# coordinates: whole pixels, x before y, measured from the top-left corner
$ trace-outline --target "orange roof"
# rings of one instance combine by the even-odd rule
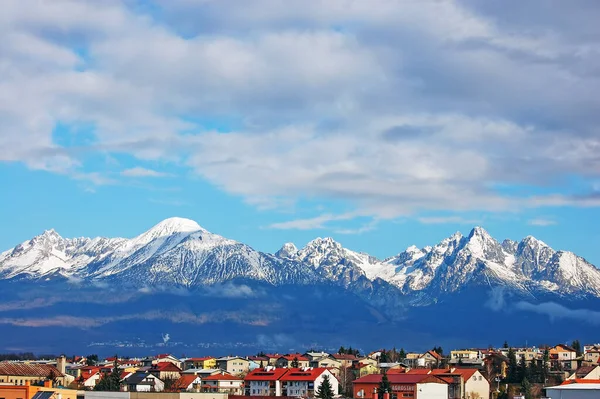
[[[211,375],[202,379],[205,381],[209,381],[234,380],[243,380],[242,378],[232,375],[228,373],[223,373],[219,374]]]
[[[580,384],[600,384],[600,380],[598,379],[577,379],[573,380],[568,380],[564,381],[561,385]]]
[[[198,378],[196,375],[192,374],[184,374],[176,381],[175,385],[175,389],[187,389],[193,382],[196,378]]]
[[[405,374],[407,372],[405,368],[398,368],[396,369],[391,369],[387,370],[386,374]]]
[[[428,374],[432,373],[430,369],[411,369],[406,372],[408,374],[416,374],[421,375]]]
[[[308,359],[300,354],[290,354],[286,355],[280,356],[280,358],[283,358],[289,361],[293,361],[295,359],[299,361],[308,361]]]
[[[246,381],[274,381],[279,380],[287,373],[289,369],[283,368],[270,368],[267,370],[263,368],[257,368],[248,373],[245,378]]]
[[[0,375],[21,376],[48,377],[52,372],[57,377],[62,377],[63,375],[56,367],[47,364],[25,363],[2,361],[0,364]]]
[[[172,363],[170,362],[158,362],[153,368],[153,369],[161,371],[166,371],[181,372],[181,369]]]
[[[432,374],[436,375],[443,374],[457,374],[462,376],[465,381],[472,377],[473,374],[479,370],[472,368],[457,368],[452,370],[448,369],[434,369],[432,370]]]
[[[428,353],[432,356],[438,360],[441,360],[443,357],[438,353],[432,350],[430,350],[426,353]]]
[[[355,355],[349,354],[333,354],[332,357],[337,360],[355,360],[357,359]]]

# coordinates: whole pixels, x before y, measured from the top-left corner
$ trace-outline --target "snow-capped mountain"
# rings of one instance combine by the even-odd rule
[[[108,280],[116,283],[146,285],[173,285],[191,287],[214,284],[240,278],[266,282],[273,285],[327,283],[362,292],[373,300],[377,296],[414,296],[433,299],[463,290],[471,286],[504,286],[521,293],[532,294],[539,292],[600,297],[600,270],[571,252],[556,251],[530,235],[520,242],[506,240],[500,243],[480,227],[475,227],[467,237],[457,232],[434,246],[420,249],[413,245],[397,255],[384,260],[347,249],[331,238],[317,238],[300,249],[289,242],[273,255],[259,252],[246,245],[209,232],[190,219],[171,218],[161,222],[135,238],[86,238],[64,239],[52,229],[0,255],[0,279],[36,279],[56,276],[88,281]]]

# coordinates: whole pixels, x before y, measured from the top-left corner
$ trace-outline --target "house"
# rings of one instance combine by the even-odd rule
[[[411,353],[407,353],[405,357],[404,362],[408,367],[417,367],[417,363],[418,359],[422,356],[422,353],[418,353],[410,352]]]
[[[424,399],[448,399],[448,384],[442,379],[434,375],[426,374],[391,374],[387,376],[392,390],[392,396],[399,398],[404,398],[417,399],[420,397]],[[377,391],[382,380],[383,374],[372,374],[360,378],[353,381],[353,397],[363,399],[374,399]]]
[[[202,386],[203,390],[210,392],[225,393],[231,395],[243,395],[244,391],[244,381],[242,378],[223,372],[221,373],[212,375],[202,379]]]
[[[44,382],[44,386],[38,386],[30,385],[28,381],[23,385],[13,385],[4,383],[0,384],[0,398],[7,399],[77,399],[78,390],[60,388],[54,387],[50,380]]]
[[[265,354],[265,357],[267,357],[269,366],[275,366],[276,361],[283,355],[275,353],[273,354]]]
[[[500,353],[491,353],[484,358],[483,362],[485,368],[489,374],[488,376],[490,379],[493,378],[499,377],[502,379],[506,378],[508,369],[509,359],[505,356]]]
[[[259,366],[255,368],[263,368],[269,365],[269,358],[265,356],[250,356],[249,355],[248,360],[253,362]]]
[[[175,383],[173,387],[175,391],[186,392],[200,392],[202,380],[199,376],[192,374],[183,374]]]
[[[468,399],[488,399],[490,392],[490,385],[488,380],[482,375],[478,369],[470,368],[452,368],[450,369],[435,369],[431,370],[431,374],[441,378],[446,377],[450,378],[445,381],[451,384],[458,382],[461,383],[455,387],[460,391],[455,391],[455,398]]]
[[[559,344],[549,349],[549,352],[551,368],[559,370],[575,370],[577,367],[577,354],[576,350],[568,346],[563,344]]]
[[[572,374],[566,380],[577,380],[581,379],[586,380],[600,380],[600,365],[593,365],[591,366],[584,366],[580,367]]]
[[[418,358],[417,363],[418,367],[423,367],[428,368],[439,367],[443,359],[441,355],[431,349],[423,354]]]
[[[6,361],[0,362],[0,383],[5,383],[17,385],[25,385],[28,381],[31,385],[42,383],[50,378],[59,385],[66,386],[75,379],[73,376],[67,375],[52,365],[36,363],[29,363]]]
[[[584,353],[583,357],[583,361],[588,364],[600,364],[600,347],[592,347],[594,348],[590,348]]]
[[[130,392],[162,392],[164,389],[164,382],[160,379],[154,375],[147,372],[141,371],[132,374],[123,381],[124,386],[123,389]]]
[[[163,381],[170,380],[177,380],[180,378],[182,370],[177,366],[169,361],[161,362],[156,363],[153,367],[148,370],[149,373],[154,375]]]
[[[185,370],[181,373],[184,374],[195,375],[201,378],[204,378],[209,376],[212,375],[221,373],[223,371],[220,369],[188,369],[190,370]]]
[[[379,363],[378,367],[382,373],[388,372],[393,369],[404,369],[405,367],[400,363]]]
[[[169,354],[160,354],[156,356],[156,358],[152,361],[152,365],[155,365],[160,363],[167,362],[171,363],[175,365],[179,368],[181,369],[182,365],[180,360],[177,358]]]
[[[276,368],[272,366],[269,366],[265,368],[256,369],[247,374],[244,379],[245,381],[245,385],[246,395],[255,396],[282,396],[282,383],[281,378],[290,370],[286,368]]]
[[[348,367],[352,367],[353,364],[358,362],[358,358],[354,355],[350,354],[333,354],[332,353],[331,358],[336,360],[341,363],[341,367],[348,368]]]
[[[546,397],[550,399],[591,399],[600,397],[600,380],[569,380],[558,386],[548,387],[546,389]]]
[[[329,379],[334,395],[337,395],[339,391],[338,380],[327,368],[313,368],[307,367],[305,368],[294,368],[289,370],[281,379],[283,386],[283,393],[287,396],[314,397],[315,392],[326,377]]]
[[[301,368],[305,367],[309,367],[309,359],[300,354],[290,354],[284,355],[279,357],[274,365],[279,368],[283,368],[287,367],[288,368],[297,367]]]
[[[227,372],[234,375],[242,374],[248,372],[249,368],[249,361],[241,357],[224,357],[217,359],[217,368]]]
[[[359,363],[356,367],[357,367],[359,377],[363,377],[363,376],[372,374],[376,374],[380,372],[378,367],[376,365]]]
[[[182,368],[183,370],[194,369],[216,369],[217,365],[216,358],[212,357],[194,357],[190,358],[183,359],[183,363]]]
[[[310,367],[314,367],[311,362],[317,361],[316,360],[329,357],[330,355],[329,353],[322,351],[321,352],[309,351],[310,352],[306,352],[303,356],[309,359]]]

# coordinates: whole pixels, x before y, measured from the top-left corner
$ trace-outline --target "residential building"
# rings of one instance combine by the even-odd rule
[[[234,375],[237,375],[245,373],[249,371],[249,362],[247,359],[240,357],[223,357],[217,359],[217,368],[227,372]]]
[[[176,382],[174,385],[174,390],[182,392],[200,392],[202,380],[199,376],[192,374],[183,374]]]
[[[218,369],[188,369],[190,370],[186,370],[182,371],[182,375],[195,375],[201,378],[204,378],[209,376],[212,375],[221,373],[224,370]]]
[[[0,398],[7,399],[77,399],[77,395],[78,391],[74,390],[54,387],[51,381],[45,381],[43,386],[36,386],[30,385],[28,381],[24,385],[0,384]]]
[[[178,380],[182,374],[182,370],[177,366],[174,363],[167,361],[156,363],[153,367],[148,370],[148,372],[156,376],[163,381],[170,380]]]
[[[328,378],[335,396],[339,391],[338,380],[328,369],[324,368],[294,368],[289,370],[281,379],[283,386],[283,393],[287,396],[313,397],[316,391],[326,377]]]
[[[398,399],[402,398],[419,399],[448,399],[448,383],[442,379],[434,375],[426,374],[392,374],[388,375],[393,397],[395,395]],[[374,399],[374,395],[377,391],[383,375],[381,374],[371,374],[353,381],[353,397],[363,399]]]
[[[432,368],[433,367],[440,367],[443,359],[441,355],[431,349],[430,351],[426,352],[420,356],[417,362],[418,367]]]
[[[577,354],[576,350],[568,346],[563,344],[559,344],[549,349],[550,362],[553,369],[564,370],[575,370],[577,367]]]
[[[600,380],[600,365],[593,365],[591,366],[584,366],[580,367],[572,374],[566,380],[581,380],[579,379],[588,380]]]
[[[179,359],[172,355],[168,354],[160,354],[156,356],[156,357],[152,362],[153,366],[159,363],[168,362],[169,362],[175,365],[179,368],[181,369],[182,365],[180,359]]]
[[[456,381],[461,383],[456,387],[460,390],[454,394],[456,398],[467,399],[488,399],[490,392],[490,382],[482,375],[478,369],[468,368],[453,368],[449,369],[437,369],[431,370],[431,374],[441,377],[451,377],[453,382]],[[450,384],[451,382],[445,381]]]
[[[249,361],[253,362],[258,365],[256,368],[263,368],[269,365],[269,358],[265,356],[249,356],[248,359]],[[253,369],[255,369],[254,368],[250,368]]]
[[[389,372],[390,370],[397,369],[404,369],[405,367],[400,363],[379,363],[378,367],[382,373],[385,372]]]
[[[418,353],[410,352],[412,353],[407,353],[403,363],[410,367],[417,367],[417,363],[418,359],[422,356],[422,353]]]
[[[128,376],[123,382],[124,386],[124,391],[135,392],[162,392],[164,389],[164,382],[160,379],[154,375],[143,371],[139,371]]]
[[[283,355],[281,354],[273,353],[275,354],[265,354],[265,357],[267,357],[269,366],[275,366],[276,361]]]
[[[282,385],[281,378],[290,370],[286,368],[276,368],[272,366],[267,366],[269,367],[254,370],[247,374],[244,379],[245,381],[245,385],[246,395],[255,396],[282,396]]]
[[[290,354],[284,355],[279,357],[274,365],[279,368],[283,368],[287,367],[288,368],[297,367],[301,368],[305,367],[309,367],[309,359],[300,354]],[[296,361],[297,365],[295,367],[294,364]]]
[[[310,367],[321,368],[334,368],[339,369],[343,367],[342,362],[331,357],[327,356],[327,357],[320,358],[313,361],[309,364]]]
[[[216,358],[212,357],[193,357],[189,358],[183,359],[183,363],[182,370],[195,369],[216,369],[217,365]]]
[[[340,362],[342,367],[346,368],[354,366],[353,365],[353,364],[358,362],[358,358],[354,355],[350,354],[333,354],[332,353],[331,358],[336,360]]]
[[[600,397],[600,380],[569,380],[558,386],[548,387],[546,389],[546,397],[550,399],[596,399]]]
[[[65,374],[55,367],[49,364],[29,363],[6,361],[2,361],[0,364],[0,383],[5,383],[17,385],[25,385],[28,381],[31,385],[42,383],[50,377],[59,385],[66,386],[75,379],[73,376]]]
[[[314,362],[320,359],[327,358],[331,355],[330,354],[326,352],[322,351],[320,352],[308,351],[310,352],[306,352],[303,356],[309,359],[310,367],[317,367],[313,365],[313,361]]]
[[[591,347],[593,348],[588,348],[588,349],[583,355],[583,361],[588,364],[600,364],[600,347]]]
[[[379,373],[379,369],[376,365],[359,363],[357,367],[359,372],[359,377],[362,377],[366,375],[375,374]]]
[[[210,392],[226,393],[230,395],[244,395],[244,381],[242,378],[223,372],[221,373],[212,375],[202,379],[202,386],[203,390]]]

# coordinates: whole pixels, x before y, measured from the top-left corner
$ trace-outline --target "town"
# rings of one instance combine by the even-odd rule
[[[600,395],[600,344],[581,345],[577,340],[569,344],[534,347],[511,347],[505,342],[501,348],[477,348],[452,350],[446,354],[440,346],[423,353],[408,352],[403,349],[383,349],[365,354],[355,349],[342,347],[335,353],[312,350],[301,353],[278,354],[261,352],[253,356],[199,357],[177,357],[172,354],[159,354],[142,358],[112,357],[101,359],[96,355],[48,358],[41,359],[29,354],[0,355],[0,398],[5,399],[138,399],[233,399],[274,397],[289,398],[422,399],[575,399]]]

